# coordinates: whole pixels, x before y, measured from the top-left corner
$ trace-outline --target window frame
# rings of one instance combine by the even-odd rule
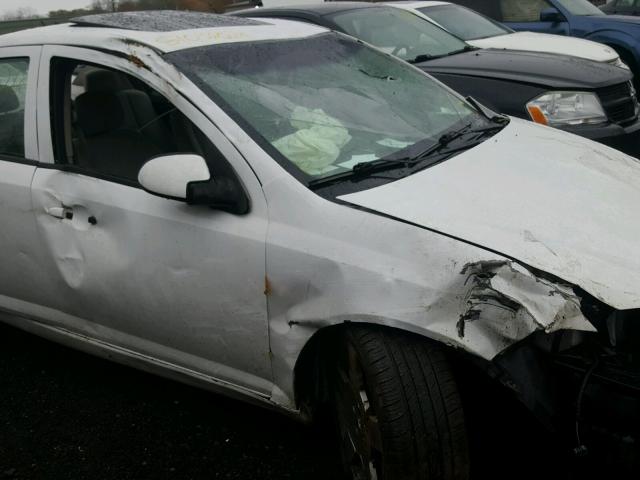
[[[503,22],[501,9],[500,0],[451,0],[451,3],[470,9],[497,22]]]
[[[38,80],[37,105],[40,110],[49,114],[37,117],[40,157],[39,168],[48,168],[73,173],[139,189],[144,189],[137,181],[116,177],[65,163],[56,163],[55,141],[53,137],[51,103],[52,61],[57,58],[111,69],[129,75],[142,82],[162,95],[197,128],[203,133],[229,165],[248,198],[250,205],[252,196],[247,187],[246,177],[241,174],[242,169],[231,153],[233,147],[216,128],[212,133],[212,122],[195,106],[181,94],[168,85],[170,84],[138,64],[121,56],[103,51],[71,46],[44,45],[40,59],[40,70]]]
[[[19,59],[28,59],[29,63],[27,71],[27,86],[25,98],[24,113],[23,135],[24,139],[24,156],[20,157],[4,154],[0,154],[0,161],[4,161],[16,163],[36,164],[39,160],[39,147],[37,131],[37,94],[40,60],[42,47],[28,46],[30,47],[4,47],[0,48],[0,61],[4,60]]]
[[[465,9],[480,17],[484,18],[488,22],[492,24],[498,28],[505,31],[504,36],[516,32],[506,25],[498,21],[493,18],[488,16],[481,12],[472,9],[463,5],[452,3],[451,6],[460,9]],[[436,5],[424,7],[420,7],[416,10],[429,19],[440,25],[437,21],[430,16],[428,12],[431,10],[441,9],[449,5],[445,4],[443,5]],[[493,38],[491,37],[483,37],[474,39],[466,40],[462,39],[466,42],[484,39],[485,38]],[[421,11],[420,8],[426,10],[426,13]],[[455,35],[452,31],[451,33]]]

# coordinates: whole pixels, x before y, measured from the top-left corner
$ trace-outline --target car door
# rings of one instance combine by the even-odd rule
[[[502,22],[517,31],[530,31],[563,35],[569,35],[569,25],[566,19],[556,22],[540,21],[540,14],[545,10],[551,8],[556,9],[555,5],[546,0],[498,0],[500,3]]]
[[[36,130],[36,97],[40,47],[0,48],[0,247],[0,313],[23,314],[27,303],[36,301],[41,284],[38,265],[38,237],[31,211],[30,187],[39,157]]]
[[[126,59],[80,48],[47,46],[43,48],[38,99],[39,108],[52,114],[39,117],[39,141],[44,163],[35,172],[32,187],[32,202],[45,256],[42,274],[47,276],[48,321],[60,328],[103,342],[147,361],[159,362],[171,369],[187,369],[190,374],[203,376],[266,395],[271,389],[266,300],[264,293],[265,271],[266,204],[260,184],[240,154],[201,112],[154,73]],[[150,157],[180,152],[202,154],[214,174],[236,175],[251,203],[250,213],[239,215],[153,196],[142,189],[137,181],[138,168]]]

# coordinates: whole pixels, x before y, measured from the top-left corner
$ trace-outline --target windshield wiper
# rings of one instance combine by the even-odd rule
[[[474,45],[466,45],[462,48],[458,50],[454,50],[451,52],[443,54],[445,55],[440,55],[440,57],[450,57],[453,55],[457,55],[460,53],[470,52],[474,52],[477,50],[481,50],[477,47],[472,46]]]
[[[478,50],[478,48],[467,44],[464,48],[457,50],[452,51],[444,54],[436,55],[426,54],[422,54],[418,55],[412,59],[406,60],[409,63],[414,64],[445,57],[465,52]]]
[[[439,153],[451,154],[474,146],[479,142],[473,141],[459,148],[442,152],[451,143],[461,137],[471,134],[477,137],[505,128],[503,124],[473,129],[472,124],[468,124],[459,129],[441,135],[436,143],[415,155],[398,158],[384,158],[368,162],[357,163],[351,170],[309,181],[308,186],[313,189],[349,179],[364,178],[376,173],[398,169],[414,168],[419,165],[424,168],[428,167],[441,161]],[[424,164],[424,160],[433,158],[432,162]]]
[[[466,45],[463,48],[458,50],[452,51],[445,55],[450,56],[466,52],[474,51],[479,50],[479,48],[471,45]]]
[[[429,157],[441,151],[451,143],[461,137],[471,134],[476,136],[480,136],[500,130],[505,127],[502,124],[472,129],[472,124],[468,124],[459,129],[442,135],[441,135],[437,142],[428,148],[415,155],[393,160],[397,162],[407,162],[412,166]]]
[[[472,96],[468,96],[464,99],[469,103],[483,116],[488,120],[494,123],[504,126],[510,122],[508,116],[494,112],[494,111],[486,107],[479,102]]]
[[[409,63],[414,64],[428,61],[434,59],[441,57],[427,54],[421,54],[419,55],[418,55],[412,59],[406,60]]]
[[[322,178],[312,180],[308,182],[308,187],[313,189],[327,185],[340,182],[344,180],[358,178],[364,178],[376,173],[395,169],[406,168],[410,167],[410,161],[403,159],[396,160],[383,158],[367,162],[362,162],[355,165],[349,170]]]

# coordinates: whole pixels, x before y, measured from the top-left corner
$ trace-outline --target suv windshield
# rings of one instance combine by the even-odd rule
[[[599,8],[590,3],[586,0],[558,0],[559,3],[573,15],[582,16],[589,16],[606,15]]]
[[[498,36],[511,33],[513,31],[469,9],[455,5],[448,4],[428,7],[423,7],[416,9],[458,37],[464,40],[473,40]]]
[[[303,39],[228,44],[202,47],[168,54],[166,58],[180,69],[279,161],[298,178],[307,182],[351,170],[355,166],[394,156],[422,151],[436,144],[443,134],[464,127],[481,127],[491,123],[468,103],[417,69],[341,34],[327,33]]]
[[[365,41],[387,52],[406,60],[411,60],[423,55],[431,57],[439,57],[462,51],[468,48],[467,44],[443,29],[424,19],[410,12],[392,7],[367,7],[338,13],[331,17],[332,21],[348,34]]]

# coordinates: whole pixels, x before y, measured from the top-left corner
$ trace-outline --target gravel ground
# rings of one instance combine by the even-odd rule
[[[326,449],[314,431],[278,414],[146,374],[67,349],[0,324],[0,478],[21,479],[267,479],[327,479],[336,477],[335,455]]]
[[[161,479],[183,480],[194,479],[335,479],[339,477],[336,452],[331,437],[278,414],[136,371],[65,348],[0,324],[0,479],[128,480]],[[475,479],[566,479],[557,465],[558,453],[539,432],[534,434],[520,414],[493,404],[490,391],[475,391],[472,396],[481,413],[468,419],[477,434],[474,440]],[[491,413],[486,406],[496,406]]]

